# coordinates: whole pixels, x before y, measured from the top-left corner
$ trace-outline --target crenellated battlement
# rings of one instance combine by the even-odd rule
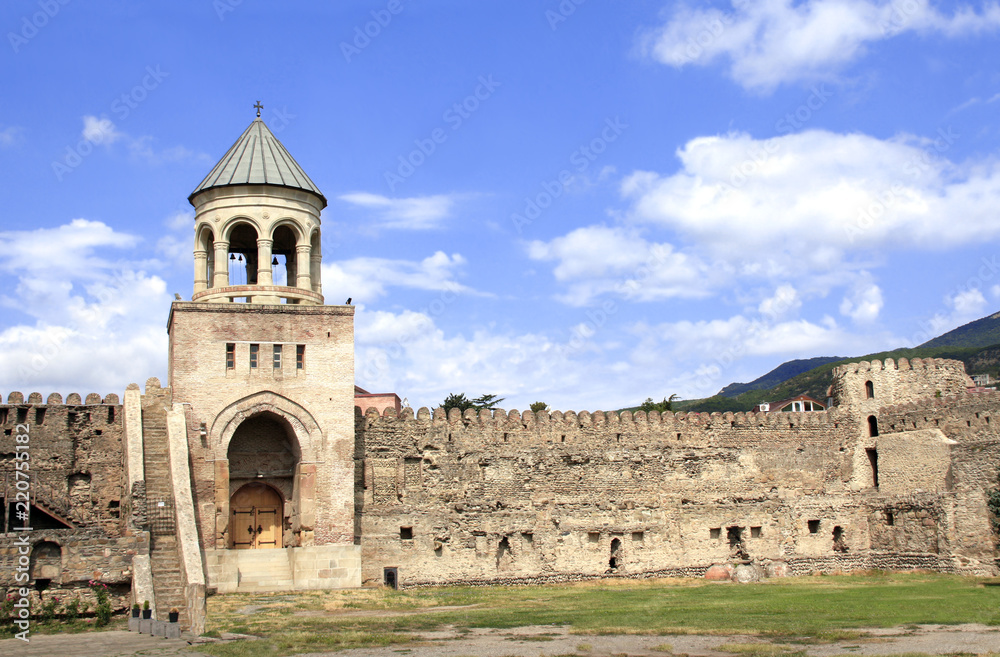
[[[380,415],[377,409],[370,407],[363,416],[368,423],[379,421],[413,422],[437,425],[533,429],[548,427],[574,428],[625,427],[714,429],[733,428],[763,428],[786,429],[792,426],[830,427],[837,428],[846,419],[835,409],[827,411],[766,413],[760,412],[664,413],[639,411],[635,412],[573,411],[539,412],[497,409],[492,411],[485,409],[478,411],[470,409],[463,412],[453,408],[447,413],[440,407],[432,411],[422,406],[415,414],[412,408],[406,407],[398,415],[394,409],[388,408]]]
[[[84,399],[79,393],[70,393],[64,401],[62,395],[58,393],[52,393],[43,401],[42,393],[36,392],[30,393],[27,398],[20,392],[9,392],[6,404],[0,403],[0,407],[23,406],[75,406],[108,405],[120,405],[120,400],[117,394],[111,393],[102,397],[99,393],[88,393]]]

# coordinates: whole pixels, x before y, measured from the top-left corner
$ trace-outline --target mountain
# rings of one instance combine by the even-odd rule
[[[724,387],[717,395],[731,398],[750,391],[770,388],[778,385],[798,375],[828,363],[843,361],[844,357],[816,357],[807,359],[798,359],[786,362],[764,375],[749,383],[732,383]]]
[[[1000,343],[1000,312],[971,322],[921,344],[919,347],[984,347]]]
[[[996,379],[1000,373],[1000,343],[985,348],[937,347],[920,347],[882,352],[828,362],[766,389],[749,390],[734,397],[718,395],[708,398],[675,402],[673,406],[674,411],[701,412],[750,411],[756,404],[767,401],[772,402],[786,399],[799,394],[806,394],[821,401],[826,401],[827,391],[832,381],[832,369],[838,364],[850,362],[906,358],[941,358],[959,360],[964,363],[969,374],[988,373]]]

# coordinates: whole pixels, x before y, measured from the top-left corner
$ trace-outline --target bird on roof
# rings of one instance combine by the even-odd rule
[[[352,298],[351,299],[350,297],[346,300],[345,305],[351,305],[352,301]]]

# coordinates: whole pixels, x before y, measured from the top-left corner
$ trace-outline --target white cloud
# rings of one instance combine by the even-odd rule
[[[118,141],[124,143],[133,158],[143,160],[150,164],[159,164],[165,162],[175,162],[189,160],[211,164],[211,160],[207,155],[192,151],[182,146],[175,146],[160,150],[154,150],[155,138],[148,135],[134,138],[119,130],[113,121],[107,118],[87,115],[83,117],[84,126],[82,132],[82,137],[96,145],[110,146]]]
[[[117,232],[100,222],[78,219],[57,228],[0,232],[0,271],[5,279],[6,294],[0,300],[7,309],[6,318],[16,321],[0,331],[0,388],[9,390],[120,393],[129,382],[140,382],[165,370],[167,337],[162,324],[169,302],[163,279],[149,275],[125,259],[108,257],[115,250],[132,249],[138,241],[137,237]]]
[[[337,262],[324,263],[322,277],[325,293],[353,298],[357,304],[369,302],[385,294],[388,287],[396,287],[456,293],[474,293],[471,289],[458,283],[455,277],[467,261],[459,254],[448,255],[440,251],[420,261],[396,260],[380,258],[363,257]]]
[[[580,400],[569,395],[582,394],[581,385],[596,386],[592,377],[587,375],[593,363],[572,360],[577,353],[540,334],[495,333],[483,328],[471,330],[468,335],[445,333],[428,314],[409,311],[397,313],[359,309],[356,320],[355,374],[359,385],[374,392],[393,391],[408,399],[415,408],[422,406],[435,407],[450,393],[463,392],[472,397],[490,393],[508,398],[500,407],[507,409],[518,408],[516,397],[523,394],[522,408],[541,397],[556,408],[566,408]]]
[[[95,116],[88,115],[83,117],[83,121],[84,125],[82,133],[83,138],[97,145],[109,145],[114,143],[123,137],[122,133],[118,131],[114,123],[110,120],[106,118],[99,118]]]
[[[677,297],[686,298],[702,297],[708,294],[718,273],[696,258],[676,251],[671,244],[648,242],[635,232],[620,227],[590,226],[577,229],[566,235],[547,242],[537,241],[530,242],[527,247],[529,257],[535,260],[556,262],[553,273],[557,281],[569,284],[568,292],[559,298],[570,305],[585,305],[601,294],[611,293],[627,299],[646,301]]]
[[[864,281],[855,286],[851,293],[843,298],[840,305],[840,313],[849,317],[856,323],[865,324],[873,322],[878,318],[884,303],[881,290],[879,286],[869,281]]]
[[[24,132],[23,128],[16,126],[8,126],[0,131],[0,147],[9,147],[19,142]]]
[[[662,63],[677,68],[689,65],[706,65],[721,59],[727,63],[730,77],[748,89],[769,90],[784,82],[828,77],[864,54],[868,45],[911,31],[920,34],[937,34],[955,38],[996,31],[1000,25],[1000,7],[994,2],[983,3],[980,11],[964,6],[950,15],[942,14],[926,0],[808,0],[797,2],[790,0],[732,0],[733,11],[724,12],[714,8],[694,9],[683,7],[674,10],[665,24],[644,34],[640,41],[640,50]]]
[[[758,307],[758,311],[764,316],[773,319],[777,319],[795,313],[802,305],[802,300],[797,290],[792,286],[788,284],[783,284],[776,289],[774,295],[762,301]]]
[[[394,199],[375,194],[363,192],[356,192],[339,196],[339,199],[364,208],[375,210],[379,218],[379,225],[388,228],[396,228],[416,230],[423,230],[440,228],[444,220],[449,217],[456,200],[455,195],[437,195]]]
[[[983,242],[1000,236],[1000,162],[954,164],[941,156],[960,135],[943,130],[936,140],[906,137],[884,140],[858,134],[843,135],[814,130],[760,141],[742,133],[693,139],[678,151],[681,171],[665,176],[639,170],[624,179],[621,192],[634,203],[629,220],[672,228],[710,253],[712,258],[732,263],[742,274],[789,278],[800,274],[841,271],[883,249],[923,248],[936,249]]]

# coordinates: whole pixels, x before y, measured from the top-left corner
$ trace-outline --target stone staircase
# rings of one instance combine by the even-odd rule
[[[184,592],[184,584],[181,573],[176,535],[176,525],[174,517],[174,496],[171,481],[166,409],[157,399],[142,408],[142,422],[147,511],[151,536],[150,557],[156,612],[154,618],[166,621],[170,608],[175,607],[180,611],[180,622],[182,627],[189,626],[188,612]]]

